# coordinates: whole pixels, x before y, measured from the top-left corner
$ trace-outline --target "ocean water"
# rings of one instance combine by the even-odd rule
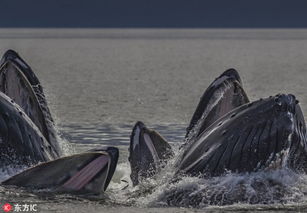
[[[131,130],[135,122],[139,120],[158,131],[176,148],[182,142],[186,127],[203,92],[214,79],[228,68],[236,68],[240,73],[244,87],[251,100],[281,93],[293,93],[300,101],[303,111],[307,116],[307,96],[305,96],[307,75],[307,30],[269,29],[264,30],[220,29],[100,29],[0,29],[0,52],[4,53],[7,49],[15,49],[31,65],[43,85],[51,111],[55,119],[65,155],[81,152],[89,149],[106,145],[117,146],[120,150],[120,158],[116,173],[105,195],[91,198],[66,195],[58,195],[46,192],[30,192],[22,189],[0,187],[0,204],[7,202],[16,203],[36,203],[41,212],[153,212],[244,211],[265,211],[269,212],[302,211],[307,207],[307,176],[299,175],[287,170],[242,175],[228,174],[222,177],[211,179],[187,178],[175,184],[165,184],[172,175],[172,162],[155,178],[135,188],[128,186],[129,181],[128,147]],[[16,170],[1,172],[0,179],[2,180],[14,174]],[[240,202],[236,202],[240,196]]]

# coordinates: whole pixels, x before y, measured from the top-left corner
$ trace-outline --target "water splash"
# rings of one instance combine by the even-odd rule
[[[77,152],[74,146],[65,138],[64,138],[58,130],[59,129],[56,129],[57,133],[57,140],[59,143],[60,148],[62,152],[63,157],[64,156],[67,156],[72,155],[77,153]]]
[[[114,180],[111,184],[109,193],[115,202],[127,205],[131,205],[141,207],[180,207],[207,208],[226,205],[243,206],[260,205],[262,204],[267,206],[271,205],[302,204],[306,202],[307,188],[307,175],[297,173],[289,169],[285,165],[287,153],[287,149],[279,155],[277,154],[273,165],[279,165],[265,171],[242,174],[231,173],[229,172],[222,176],[209,178],[197,177],[182,177],[174,182],[175,167],[177,159],[183,153],[179,148],[181,142],[174,142],[172,143],[176,156],[160,169],[160,172],[153,177],[142,181],[138,186],[133,188],[129,177],[130,173],[130,165],[126,163],[119,164]]]
[[[126,205],[132,205],[142,207],[181,207],[206,208],[211,206],[232,205],[246,205],[263,204],[267,205],[272,204],[281,204],[302,203],[306,202],[307,186],[307,176],[305,175],[296,173],[286,168],[278,170],[257,172],[253,173],[243,174],[228,173],[223,176],[211,178],[185,177],[176,182],[172,182],[173,171],[163,172],[152,178],[142,182],[141,184],[134,188],[130,186],[126,188],[123,184],[116,184],[113,182],[110,187],[112,196],[115,202],[120,201]],[[123,166],[120,170],[124,170],[128,168]],[[127,177],[128,173],[123,174]]]

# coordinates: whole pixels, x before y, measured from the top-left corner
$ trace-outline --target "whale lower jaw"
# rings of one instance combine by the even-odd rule
[[[66,192],[80,194],[99,194],[105,191],[114,173],[118,157],[118,151],[116,148],[112,148],[112,152],[117,152],[116,156],[108,152],[109,150],[83,153],[61,158],[34,166],[2,182],[3,185],[12,185],[36,189],[47,189],[59,192]]]

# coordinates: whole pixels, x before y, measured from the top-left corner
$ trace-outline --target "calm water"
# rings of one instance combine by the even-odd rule
[[[185,179],[174,185],[165,183],[172,174],[171,168],[166,168],[159,177],[137,188],[125,187],[129,181],[128,147],[130,131],[137,120],[144,121],[148,126],[157,130],[170,141],[174,147],[178,146],[183,138],[187,124],[203,92],[213,79],[226,69],[232,67],[239,69],[246,91],[252,100],[279,93],[294,93],[300,101],[303,110],[307,116],[306,80],[307,76],[307,30],[131,30],[94,30],[12,29],[0,29],[0,53],[11,47],[20,53],[36,72],[43,85],[62,140],[61,144],[66,154],[76,153],[104,145],[118,146],[120,150],[120,160],[113,181],[104,197],[86,198],[64,195],[55,195],[44,192],[29,192],[14,188],[0,188],[0,204],[7,201],[14,202],[30,202],[39,204],[40,210],[44,212],[120,212],[175,212],[202,211],[205,207],[206,211],[269,211],[304,210],[307,205],[307,177],[286,171],[280,171],[247,175],[227,175],[218,179],[204,180],[195,178]],[[218,200],[223,200],[223,204],[231,204],[231,198],[235,198],[238,187],[245,187],[245,197],[241,204],[219,206]],[[4,179],[18,171],[2,172],[0,178]],[[254,184],[263,184],[262,191],[254,191]],[[266,200],[269,204],[261,205],[246,204]],[[169,203],[170,196],[175,196],[176,203]],[[286,194],[283,198],[277,199],[279,193]],[[208,205],[208,200],[212,200],[217,205]]]

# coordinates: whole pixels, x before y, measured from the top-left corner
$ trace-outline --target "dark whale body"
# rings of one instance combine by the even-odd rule
[[[81,194],[99,194],[105,191],[111,180],[116,168],[118,157],[118,149],[113,147],[102,148],[79,154],[63,157],[61,157],[61,152],[53,120],[42,88],[38,79],[28,64],[13,50],[8,50],[4,55],[0,63],[0,166],[4,171],[7,166],[12,167],[19,165],[28,166],[36,165],[8,179],[1,183],[3,185],[13,185],[36,189],[43,189],[48,188],[60,192],[65,192]]]
[[[182,154],[177,155],[176,172],[174,179],[177,180],[183,175],[194,176],[218,176],[227,172],[244,173],[288,167],[297,172],[307,172],[307,160],[306,127],[303,114],[298,101],[294,95],[289,95],[281,94],[249,103],[249,100],[242,86],[241,80],[237,71],[232,69],[226,71],[212,83],[202,96],[188,127],[184,144],[181,148]],[[139,151],[140,154],[148,155],[147,158],[152,158],[152,152]],[[148,168],[143,167],[142,173],[148,173]],[[136,155],[130,149],[130,157]],[[133,173],[135,168],[131,167]],[[137,157],[140,159],[145,157]],[[134,143],[132,139],[131,144]]]
[[[242,106],[230,112],[215,122],[200,135],[197,140],[186,147],[177,171],[190,175],[206,175],[213,176],[220,175],[226,171],[239,172],[252,172],[270,168],[286,166],[299,171],[306,170],[307,151],[306,148],[306,131],[304,119],[301,109],[296,98],[292,95],[276,95],[276,96],[263,99]]]

